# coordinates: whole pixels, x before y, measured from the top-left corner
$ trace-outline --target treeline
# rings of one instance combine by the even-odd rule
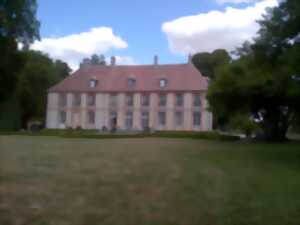
[[[263,133],[262,137],[269,140],[281,141],[286,139],[286,134],[289,128],[299,126],[300,110],[300,8],[300,0],[286,0],[280,2],[279,6],[268,10],[267,13],[259,23],[260,27],[257,37],[252,42],[246,42],[232,53],[235,57],[231,58],[230,54],[224,50],[217,50],[212,53],[201,53],[197,54],[193,57],[193,61],[196,66],[204,75],[209,77],[211,81],[208,93],[208,100],[215,119],[215,128],[221,129],[229,125],[233,128],[240,127],[248,136],[256,128],[260,129]]]
[[[27,122],[31,120],[38,120],[44,123],[47,98],[47,89],[70,74],[70,69],[66,63],[58,60],[54,61],[46,55],[40,52],[28,50],[30,45],[34,40],[39,39],[39,22],[36,17],[37,4],[35,0],[14,0],[12,1],[1,1],[0,4],[0,69],[0,129],[11,130],[17,130],[21,128],[26,128]],[[22,49],[18,48],[20,44],[24,47]]]
[[[43,124],[45,120],[47,97],[47,89],[60,81],[70,74],[71,71],[67,64],[59,60],[53,60],[46,55],[40,52],[27,50],[25,51],[20,51],[19,54],[23,61],[22,69],[17,74],[15,82],[16,82],[15,87],[7,92],[6,95],[5,100],[0,103],[0,129],[11,130],[17,130],[21,128],[26,128],[29,121],[39,121]]]

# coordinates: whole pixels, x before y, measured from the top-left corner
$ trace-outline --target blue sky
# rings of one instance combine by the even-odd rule
[[[147,64],[152,63],[153,54],[158,54],[161,63],[170,63],[185,62],[188,52],[211,51],[215,48],[223,47],[231,51],[232,45],[239,45],[242,40],[249,38],[256,32],[257,27],[253,25],[266,6],[273,6],[277,0],[155,0],[148,1],[138,0],[109,0],[105,1],[95,0],[38,0],[38,17],[41,23],[41,41],[34,44],[32,48],[46,52],[54,58],[60,58],[68,62],[75,69],[80,59],[91,53],[105,54],[107,56],[118,55],[120,64]],[[227,35],[227,31],[233,33],[233,37]],[[92,27],[98,30],[91,31]]]

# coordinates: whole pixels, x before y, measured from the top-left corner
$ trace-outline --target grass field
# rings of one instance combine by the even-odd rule
[[[0,225],[168,225],[223,225],[300,225],[300,144],[296,142],[281,144],[258,144],[238,142],[225,142],[190,139],[149,138],[129,139],[67,139],[54,137],[6,136],[0,136]]]

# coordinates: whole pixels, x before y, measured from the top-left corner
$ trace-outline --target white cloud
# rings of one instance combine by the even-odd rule
[[[256,3],[252,6],[243,9],[228,7],[223,11],[211,11],[207,13],[191,16],[184,17],[162,24],[162,31],[166,34],[169,44],[169,46],[172,52],[184,54],[207,51],[210,52],[219,48],[224,48],[230,51],[241,45],[244,41],[253,39],[259,28],[259,26],[256,21],[262,18],[262,16],[266,11],[266,7],[273,7],[278,4],[276,0],[267,0]]]
[[[219,4],[231,3],[233,4],[248,3],[255,2],[258,0],[217,0],[215,1]]]
[[[114,34],[112,29],[108,27],[97,27],[89,30],[89,31],[56,38],[45,38],[40,41],[36,41],[31,47],[31,49],[38,50],[49,54],[53,58],[62,60],[68,63],[72,69],[76,69],[83,58],[91,56],[93,54],[103,54],[107,52],[112,49],[125,49],[129,46],[122,38]],[[128,61],[128,57],[123,58],[119,56],[119,61]]]

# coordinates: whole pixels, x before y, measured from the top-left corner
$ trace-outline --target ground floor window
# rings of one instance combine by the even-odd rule
[[[93,111],[89,111],[88,114],[88,120],[89,124],[94,124],[95,122],[95,112]]]
[[[166,122],[166,112],[159,112],[158,115],[158,122],[159,126],[165,126]]]
[[[126,113],[126,118],[125,125],[127,129],[131,129],[133,125],[133,112],[129,111]]]
[[[62,125],[63,124],[66,122],[66,112],[64,111],[60,111],[59,116],[59,121]]]
[[[117,112],[115,111],[111,111],[110,114],[110,127],[113,129],[115,129],[117,125]]]
[[[144,111],[143,113],[142,111],[141,120],[142,128],[145,129],[143,128],[148,128],[149,126],[149,112]]]
[[[175,123],[177,127],[178,127],[182,126],[183,122],[183,112],[181,111],[176,111],[175,114]]]
[[[196,126],[200,126],[201,124],[201,113],[199,112],[194,112],[193,115],[193,125]]]

